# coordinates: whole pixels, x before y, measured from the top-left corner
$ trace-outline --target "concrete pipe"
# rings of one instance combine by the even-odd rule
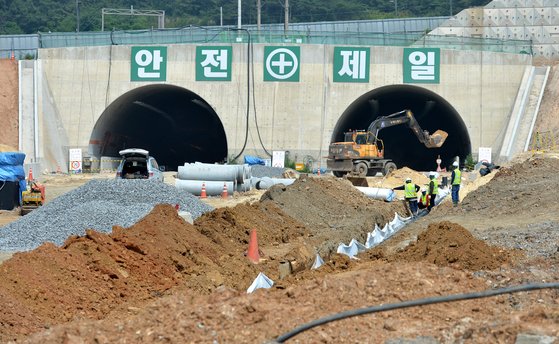
[[[280,178],[274,178],[264,177],[260,179],[260,180],[256,182],[256,188],[259,189],[267,189],[274,185],[278,184],[282,184],[287,186],[292,184],[295,180],[296,179]]]
[[[251,190],[252,188],[252,184],[249,182],[245,183],[240,183],[236,185],[236,191],[239,192],[246,192]]]
[[[395,194],[391,189],[382,188],[362,187],[356,186],[357,189],[363,193],[369,198],[370,198],[387,201],[390,202],[394,200]]]
[[[238,183],[243,183],[245,178],[245,165],[223,165],[202,163],[196,162],[198,163],[187,163],[183,166],[178,166],[177,178],[183,180],[196,180],[219,181],[235,181]]]
[[[175,179],[175,186],[177,189],[184,190],[196,196],[200,196],[203,184],[205,184],[206,192],[207,196],[214,196],[221,195],[223,191],[224,184],[226,184],[228,193],[231,194],[235,191],[235,183],[231,181],[211,181],[191,180],[187,180]]]

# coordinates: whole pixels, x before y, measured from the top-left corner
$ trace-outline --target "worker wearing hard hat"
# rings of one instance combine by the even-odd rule
[[[450,180],[451,182],[451,194],[452,198],[453,206],[457,206],[459,201],[459,193],[461,181],[461,172],[459,168],[459,164],[458,161],[454,161],[453,164],[452,164],[454,168],[452,172]]]
[[[436,176],[435,172],[431,172],[429,175],[430,180],[429,183],[429,194],[430,200],[428,208],[427,208],[430,213],[431,209],[435,206],[435,201],[437,196],[439,192],[439,184],[436,178]]]
[[[405,180],[405,184],[401,186],[393,188],[392,190],[404,190],[404,197],[408,202],[411,214],[414,218],[418,212],[418,206],[417,193],[420,189],[420,187],[412,182],[412,179],[408,177]]]
[[[427,190],[425,188],[421,188],[421,194],[419,195],[418,206],[419,209],[424,209],[428,207],[430,198],[429,194],[427,194]]]

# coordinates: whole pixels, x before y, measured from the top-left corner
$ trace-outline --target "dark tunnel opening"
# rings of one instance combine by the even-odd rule
[[[379,138],[383,140],[385,145],[385,157],[393,160],[399,168],[406,166],[419,171],[434,171],[437,167],[436,160],[439,155],[442,161],[441,168],[450,168],[453,160],[457,155],[462,163],[471,152],[471,144],[468,132],[464,122],[456,110],[444,98],[429,90],[421,87],[410,85],[390,85],[375,89],[365,94],[352,103],[343,113],[335,127],[332,136],[332,142],[343,141],[345,132],[354,129],[366,129],[374,119],[410,108],[422,129],[432,133],[439,129],[446,131],[449,135],[443,146],[439,148],[428,148],[419,142],[417,138],[406,124],[385,128],[379,132]]]
[[[186,162],[199,162],[212,163],[225,161],[227,157],[227,141],[223,125],[218,116],[211,106],[198,95],[186,89],[177,86],[157,84],[145,86],[129,91],[118,98],[107,107],[98,120],[93,130],[90,141],[90,153],[95,156],[119,157],[119,151],[126,148],[140,148],[148,150],[166,170],[175,170]]]

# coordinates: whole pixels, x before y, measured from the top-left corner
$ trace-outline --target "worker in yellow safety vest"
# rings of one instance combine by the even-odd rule
[[[454,170],[452,171],[451,178],[451,194],[452,198],[453,206],[457,206],[459,201],[459,193],[461,181],[461,172],[459,168],[459,164],[458,161],[454,161],[453,164]]]
[[[405,178],[405,184],[401,186],[393,188],[393,190],[404,190],[404,197],[408,202],[411,214],[414,218],[418,212],[418,206],[417,193],[420,189],[420,187],[412,182],[411,178]]]
[[[427,190],[425,188],[421,188],[421,194],[419,195],[418,206],[419,209],[424,209],[428,207],[429,205],[430,196],[427,194]]]
[[[437,181],[435,172],[431,172],[429,175],[430,180],[429,185],[429,192],[430,200],[428,208],[427,208],[430,213],[431,209],[435,206],[435,201],[437,196],[439,192],[439,186],[438,181]]]

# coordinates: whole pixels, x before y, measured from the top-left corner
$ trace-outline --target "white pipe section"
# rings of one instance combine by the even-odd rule
[[[252,187],[251,183],[240,183],[236,185],[236,191],[239,192],[246,192],[251,190],[252,188]]]
[[[531,140],[532,134],[535,124],[536,120],[538,116],[539,110],[544,93],[548,78],[550,70],[550,66],[547,66],[547,67],[542,87],[540,92],[535,111],[535,115],[533,117],[532,121],[528,135],[528,137],[526,141],[525,146],[523,151],[527,151]]]
[[[189,180],[175,179],[175,186],[177,189],[184,190],[196,196],[200,196],[203,184],[205,184],[206,192],[207,196],[214,196],[221,195],[224,188],[224,183],[227,187],[228,193],[232,194],[235,190],[234,186],[234,182],[230,181],[211,181],[193,180]]]
[[[202,163],[196,162],[198,163],[185,163],[184,166],[178,166],[177,178],[183,180],[196,180],[219,181],[230,181],[240,183],[244,183],[245,175],[250,173],[250,169],[244,165],[223,165]]]
[[[256,182],[256,189],[262,190],[263,189],[267,189],[277,184],[282,184],[286,186],[293,184],[294,180],[296,179],[280,178],[274,178],[264,177],[262,178]]]
[[[395,198],[395,193],[393,190],[384,188],[380,188],[364,187],[355,186],[358,190],[365,194],[368,198],[370,198],[387,201],[390,202]]]

